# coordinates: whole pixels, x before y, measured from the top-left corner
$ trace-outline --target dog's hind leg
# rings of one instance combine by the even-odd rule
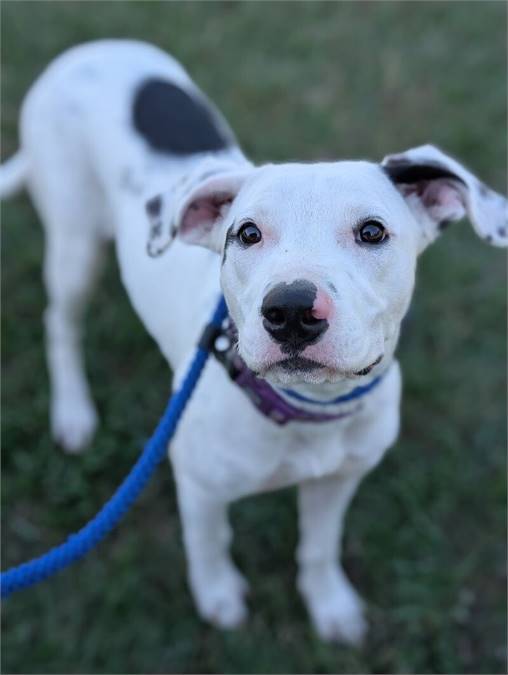
[[[31,151],[32,169],[29,190],[45,230],[44,278],[48,299],[45,319],[47,360],[51,386],[50,418],[53,437],[66,451],[74,453],[83,450],[90,440],[97,425],[97,414],[89,392],[81,350],[81,329],[85,306],[101,263],[107,237],[100,227],[103,220],[103,197],[93,178],[83,166],[69,162],[57,145],[49,150],[40,144]]]
[[[93,169],[87,132],[88,117],[83,107],[86,98],[71,73],[50,67],[32,87],[23,104],[20,122],[21,151],[27,163],[25,183],[45,230],[44,278],[48,299],[45,317],[47,361],[51,385],[50,417],[53,436],[68,452],[80,452],[90,440],[97,423],[97,414],[89,392],[81,351],[81,326],[86,303],[99,267],[108,234],[104,192]]]
[[[54,216],[62,219],[57,223],[48,223],[48,213],[45,217],[47,231],[44,276],[48,297],[48,303],[45,315],[47,361],[51,383],[51,426],[54,439],[68,452],[78,452],[84,449],[92,436],[97,424],[97,414],[91,398],[84,368],[81,346],[81,328],[85,306],[103,256],[104,242],[95,233],[83,228],[76,227],[76,223],[65,222],[64,214]]]

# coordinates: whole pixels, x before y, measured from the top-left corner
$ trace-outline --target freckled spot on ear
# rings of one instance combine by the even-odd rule
[[[491,243],[493,239],[494,238],[490,235],[486,235],[484,238],[486,242]]]
[[[162,201],[160,196],[157,196],[150,199],[146,204],[146,209],[148,214],[153,218],[159,217],[161,211],[162,205]]]
[[[504,226],[500,226],[499,228],[498,226],[497,232],[499,236],[506,237],[508,233],[507,230],[508,229]]]
[[[337,293],[337,289],[335,285],[331,282],[330,283],[329,281],[328,286],[333,293]]]

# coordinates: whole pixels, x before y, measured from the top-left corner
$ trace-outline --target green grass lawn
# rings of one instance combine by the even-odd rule
[[[313,634],[295,589],[296,508],[293,489],[245,500],[233,507],[234,555],[252,583],[251,618],[243,630],[221,633],[197,620],[185,582],[185,565],[171,473],[165,465],[121,527],[92,555],[55,579],[9,599],[3,610],[2,671],[14,673],[306,673],[505,673],[506,622],[505,256],[476,240],[467,224],[453,226],[421,260],[416,294],[399,350],[405,377],[402,432],[396,447],[362,485],[347,520],[345,566],[370,605],[371,637],[362,651],[321,644]],[[227,1],[198,3],[2,2],[2,155],[7,157],[17,146],[17,116],[24,91],[52,57],[76,42],[111,36],[128,36],[151,41],[176,54],[228,117],[247,153],[257,162],[360,157],[376,158],[429,140],[458,156],[494,188],[503,191],[506,179],[506,5],[501,2],[412,3],[374,2],[233,3]],[[88,368],[103,423],[90,451],[81,457],[66,457],[52,442],[47,429],[48,383],[44,359],[41,316],[45,303],[41,277],[43,238],[36,216],[25,196],[2,206],[2,451],[2,568],[20,562],[59,542],[93,515],[130,468],[166,402],[170,372],[128,304],[113,258],[88,314],[86,348]]]

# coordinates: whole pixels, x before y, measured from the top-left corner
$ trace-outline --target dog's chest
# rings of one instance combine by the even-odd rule
[[[383,421],[369,420],[362,416],[357,420],[334,423],[330,430],[323,429],[311,434],[306,430],[300,434],[293,432],[288,435],[278,449],[277,462],[273,464],[260,482],[258,489],[262,491],[275,489],[300,483],[307,480],[315,480],[334,473],[353,474],[362,474],[377,464],[387,447],[394,442],[398,432],[398,413],[395,407]]]
[[[387,375],[379,390],[371,394],[360,412],[342,420],[318,423],[291,422],[279,427],[259,412],[237,386],[226,377],[220,365],[211,361],[179,427],[170,455],[177,475],[187,474],[229,500],[252,494],[288,486],[340,472],[360,475],[377,463],[386,449],[395,439],[398,429],[398,404],[400,389],[400,381],[397,367]],[[380,406],[384,410],[382,415],[375,414]]]
[[[311,443],[295,439],[289,443],[281,455],[278,463],[261,482],[259,488],[262,491],[276,489],[312,479],[316,479],[339,471],[347,458],[348,452],[346,447],[335,438],[333,442],[323,440]]]

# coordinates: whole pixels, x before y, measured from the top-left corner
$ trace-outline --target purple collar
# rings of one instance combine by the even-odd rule
[[[285,399],[265,380],[258,378],[245,364],[237,354],[237,359],[235,364],[236,374],[232,379],[244,392],[250,399],[254,406],[264,415],[280,426],[292,421],[309,422],[323,422],[341,419],[349,416],[359,410],[360,406],[337,413],[332,414],[312,411],[297,407]]]
[[[236,350],[234,329],[228,319],[220,330],[210,325],[206,328],[200,341],[200,346],[211,351],[235,383],[241,388],[261,414],[268,418],[278,425],[284,425],[291,421],[310,422],[322,422],[338,420],[348,417],[359,411],[362,407],[362,403],[340,412],[330,413],[319,412],[297,407],[281,396],[267,381],[257,377],[246,365]],[[383,378],[383,373],[367,385],[355,388],[352,392],[332,400],[323,402],[310,399],[291,390],[283,390],[286,395],[303,402],[319,405],[326,405],[346,403],[361,397],[374,388]]]

